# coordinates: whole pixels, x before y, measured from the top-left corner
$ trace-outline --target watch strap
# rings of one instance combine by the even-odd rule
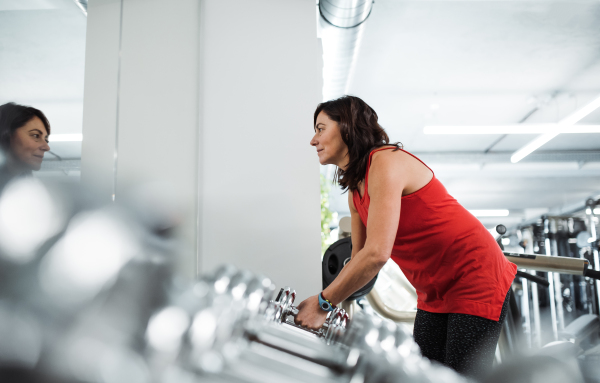
[[[334,310],[335,309],[335,305],[333,305],[330,301],[325,298],[324,298],[322,293],[319,293],[318,297],[319,303],[320,308],[325,311],[329,312]]]

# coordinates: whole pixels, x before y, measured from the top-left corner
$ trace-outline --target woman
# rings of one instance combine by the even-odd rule
[[[391,256],[417,290],[418,298],[414,335],[424,357],[443,363],[466,375],[481,377],[491,365],[503,321],[506,314],[511,283],[516,273],[516,266],[507,260],[491,235],[479,221],[450,196],[429,167],[396,144],[390,145],[388,136],[379,124],[376,112],[358,97],[347,96],[318,105],[314,115],[315,134],[310,144],[316,148],[320,164],[335,164],[338,168],[336,175],[341,188],[350,190],[348,197],[352,226],[352,258],[332,284],[319,294],[300,303],[296,323],[316,330],[322,325],[329,310],[370,281]]]
[[[48,137],[50,133],[50,125],[44,114],[38,109],[13,103],[8,103],[0,106],[0,148],[4,156],[4,162],[0,167],[0,191],[14,177],[30,175],[33,170],[39,170],[45,153],[50,150],[48,143]]]

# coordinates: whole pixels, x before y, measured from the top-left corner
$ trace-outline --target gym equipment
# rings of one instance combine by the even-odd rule
[[[298,309],[292,305],[295,299],[296,292],[287,286],[280,290],[275,300],[271,301],[264,316],[269,320],[280,323],[284,323],[312,333],[325,339],[328,344],[332,342],[339,337],[340,333],[344,331],[349,318],[345,310],[337,308],[330,313],[327,318],[321,329],[317,331],[312,330],[295,325],[294,318],[298,313]]]
[[[322,262],[323,289],[327,288],[332,283],[342,270],[346,263],[350,261],[352,252],[352,246],[351,237],[346,237],[335,242],[326,250]],[[348,297],[346,301],[352,301],[363,297],[369,293],[373,288],[377,279],[377,274],[371,281]]]
[[[596,269],[593,253],[599,247],[595,240],[596,223],[593,214],[594,201],[588,201],[586,210],[587,222],[578,216],[572,217],[554,217],[542,216],[538,223],[515,232],[525,253],[504,252],[505,256],[522,270],[517,271],[517,276],[522,278],[522,290],[521,305],[522,320],[515,318],[513,331],[519,333],[522,324],[527,345],[540,347],[550,340],[568,339],[578,343],[578,335],[572,335],[580,330],[572,330],[586,318],[593,318],[588,315],[596,312],[597,302],[596,286],[600,275]],[[542,339],[542,321],[540,317],[540,305],[538,301],[538,287],[548,286],[548,290],[540,290],[540,302],[548,311],[542,313],[550,320],[552,339]],[[537,279],[530,275],[536,271],[549,273],[547,281]],[[596,334],[598,330],[591,330],[592,334]]]
[[[524,268],[529,270],[533,270],[559,273],[586,276],[595,279],[600,279],[600,273],[590,268],[589,262],[585,259],[565,257],[555,256],[546,256],[535,254],[516,253],[510,252],[504,252],[504,254],[510,261],[514,263],[520,268]]]
[[[586,214],[588,221],[588,228],[590,236],[589,240],[591,250],[593,258],[594,268],[595,270],[600,272],[600,260],[598,248],[598,237],[596,227],[597,218],[594,212],[595,207],[597,206],[599,201],[594,201],[596,200],[589,198],[591,199],[586,200]],[[597,280],[595,284],[595,293],[596,297],[595,301],[596,309],[596,313],[600,316],[600,280]]]
[[[375,311],[384,317],[398,323],[414,323],[416,315],[416,310],[405,311],[395,310],[386,305],[383,301],[379,293],[375,288],[367,296],[368,301]]]

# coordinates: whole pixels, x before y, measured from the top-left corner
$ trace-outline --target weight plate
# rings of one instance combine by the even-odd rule
[[[322,269],[323,289],[327,288],[339,274],[347,261],[351,258],[352,248],[351,237],[347,237],[334,242],[325,252],[322,263]],[[351,295],[347,300],[355,300],[364,296],[371,291],[377,279],[377,274],[369,283]]]
[[[346,260],[351,258],[352,248],[351,238],[348,237],[337,241],[330,246],[326,251],[323,258],[322,264],[323,290],[332,283],[342,269]]]

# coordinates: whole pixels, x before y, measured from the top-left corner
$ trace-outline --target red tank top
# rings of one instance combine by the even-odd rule
[[[400,220],[391,256],[417,291],[417,308],[436,313],[457,313],[474,315],[498,321],[504,300],[516,273],[517,267],[506,259],[493,237],[480,221],[457,202],[434,175],[428,184],[414,193],[402,196]],[[358,191],[353,192],[353,202],[365,227],[367,226],[370,201],[368,190],[368,176],[372,155],[379,150],[392,149],[390,146],[374,150],[370,153],[365,181],[364,194],[362,200]],[[415,156],[403,150],[424,164]]]

